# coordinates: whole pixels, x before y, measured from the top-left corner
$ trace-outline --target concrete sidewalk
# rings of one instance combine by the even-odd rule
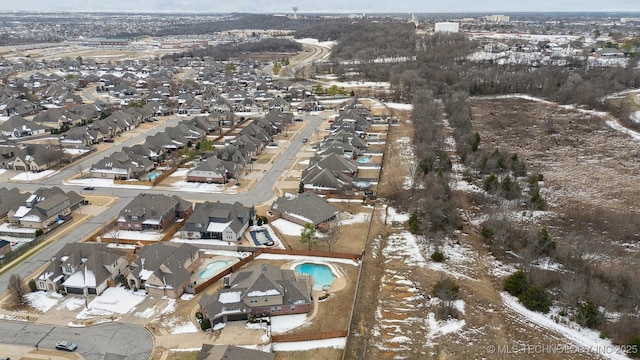
[[[52,349],[42,349],[37,350],[33,347],[13,345],[0,344],[0,357],[4,356],[14,360],[36,360],[40,359],[51,360],[83,360],[84,358],[80,353],[74,352],[68,352]]]

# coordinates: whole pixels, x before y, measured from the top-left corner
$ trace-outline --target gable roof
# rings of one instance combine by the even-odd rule
[[[162,281],[164,287],[176,289],[187,281],[192,274],[183,267],[189,259],[193,260],[198,254],[198,249],[192,245],[183,243],[179,245],[171,243],[155,243],[155,244],[144,246],[137,252],[137,257],[131,265],[131,270],[134,276],[144,281],[148,280],[152,276]]]
[[[280,212],[285,213],[291,216],[305,220],[316,225],[332,218],[339,214],[339,210],[338,210],[332,206],[324,199],[312,192],[305,192],[292,199],[282,197],[278,198],[271,206],[271,208]]]
[[[312,281],[310,277],[297,274],[292,270],[284,269],[268,264],[254,265],[231,275],[230,280],[230,287],[221,290],[215,294],[203,296],[200,301],[200,306],[205,309],[210,319],[216,317],[223,313],[245,313],[251,310],[245,303],[243,299],[270,296],[282,296],[282,305],[294,305],[309,304],[311,300],[311,291]]]
[[[195,208],[185,225],[184,229],[188,231],[192,231],[200,229],[195,227],[195,224],[208,224],[202,228],[208,229],[211,223],[226,223],[237,235],[249,220],[252,214],[252,209],[243,205],[237,201],[232,204],[228,204],[217,201],[215,202],[208,202],[196,204]]]

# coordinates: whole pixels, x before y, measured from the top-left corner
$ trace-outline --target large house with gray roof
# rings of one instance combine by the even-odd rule
[[[124,230],[142,231],[143,230],[161,230],[166,228],[176,219],[188,217],[191,213],[193,208],[191,203],[182,199],[175,195],[170,197],[162,194],[157,194],[141,193],[132,200],[124,209],[120,211],[120,215],[116,222],[119,229]]]
[[[144,289],[149,294],[174,298],[180,297],[191,283],[191,275],[199,266],[201,262],[199,251],[196,247],[188,244],[157,243],[142,247],[137,253],[137,258],[130,264],[130,272],[126,275],[129,286],[133,288]]]
[[[65,192],[56,186],[51,188],[41,188],[37,190],[32,194],[21,204],[10,210],[7,215],[10,223],[17,224],[23,228],[40,229],[44,229],[56,222],[64,220],[69,218],[72,211],[80,207],[84,203],[85,199],[73,191]]]
[[[60,163],[61,160],[62,150],[49,145],[37,144],[27,144],[26,146],[18,151],[15,158],[12,163],[12,168],[16,171],[32,171],[37,172],[46,170]]]
[[[199,303],[203,316],[209,319],[212,325],[234,321],[248,320],[253,317],[262,316],[271,316],[307,313],[310,307],[311,299],[312,280],[309,276],[297,273],[293,270],[280,268],[272,265],[264,264],[252,266],[232,274],[229,279],[229,285],[212,295],[204,294]]]
[[[254,210],[239,203],[229,204],[218,202],[197,203],[192,214],[181,229],[181,234],[183,238],[199,239],[212,239],[228,241],[237,241],[241,239],[249,225],[249,221],[253,218]]]
[[[321,228],[326,226],[331,222],[337,220],[339,216],[339,210],[330,205],[325,199],[312,192],[304,192],[293,198],[285,197],[281,197],[275,200],[270,208],[271,213],[277,218],[282,218],[289,221],[303,226],[307,223],[311,223],[317,228]]]
[[[68,243],[54,256],[44,271],[35,277],[36,290],[45,291],[56,291],[61,288],[69,294],[100,295],[118,276],[123,275],[128,271],[129,262],[127,258],[127,251],[121,249],[109,247],[105,244],[99,243]]]

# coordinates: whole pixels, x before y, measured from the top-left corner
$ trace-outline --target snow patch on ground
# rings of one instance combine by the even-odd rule
[[[26,293],[25,297],[28,302],[32,307],[41,312],[46,312],[55,306],[58,302],[60,298],[60,295],[54,292],[47,292],[38,291],[34,292]]]
[[[346,338],[333,338],[329,339],[311,341],[307,341],[284,343],[273,343],[273,351],[285,352],[286,351],[303,351],[321,348],[329,348],[344,349],[346,342]]]
[[[116,314],[126,314],[134,310],[137,305],[144,300],[146,295],[144,291],[140,291],[134,292],[123,287],[108,287],[101,295],[97,296],[90,302],[88,304],[87,308],[80,312],[76,317],[78,319],[88,319],[99,316],[106,316]]]
[[[273,334],[283,333],[288,331],[302,326],[306,324],[307,320],[307,314],[297,314],[293,315],[287,315],[277,316],[271,317],[271,330]]]
[[[575,324],[565,324],[559,323],[552,319],[547,315],[529,310],[519,303],[518,299],[506,293],[502,292],[500,295],[505,306],[519,315],[526,321],[538,326],[557,332],[583,349],[590,349],[594,352],[609,359],[629,359],[626,355],[620,352],[615,351],[617,348],[607,339],[601,339],[598,332],[594,330],[582,328]]]
[[[281,234],[289,236],[300,236],[303,229],[303,226],[294,223],[283,219],[277,219],[269,223],[270,225],[276,228]]]
[[[344,214],[340,215],[346,218],[339,221],[340,225],[349,225],[361,223],[365,223],[370,221],[371,215],[370,213],[366,213],[362,212],[364,213],[360,213],[353,215],[344,213]]]

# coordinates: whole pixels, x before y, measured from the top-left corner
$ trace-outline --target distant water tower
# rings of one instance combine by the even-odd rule
[[[294,19],[297,19],[297,12],[299,8],[296,6],[295,5],[292,9],[294,12]]]

